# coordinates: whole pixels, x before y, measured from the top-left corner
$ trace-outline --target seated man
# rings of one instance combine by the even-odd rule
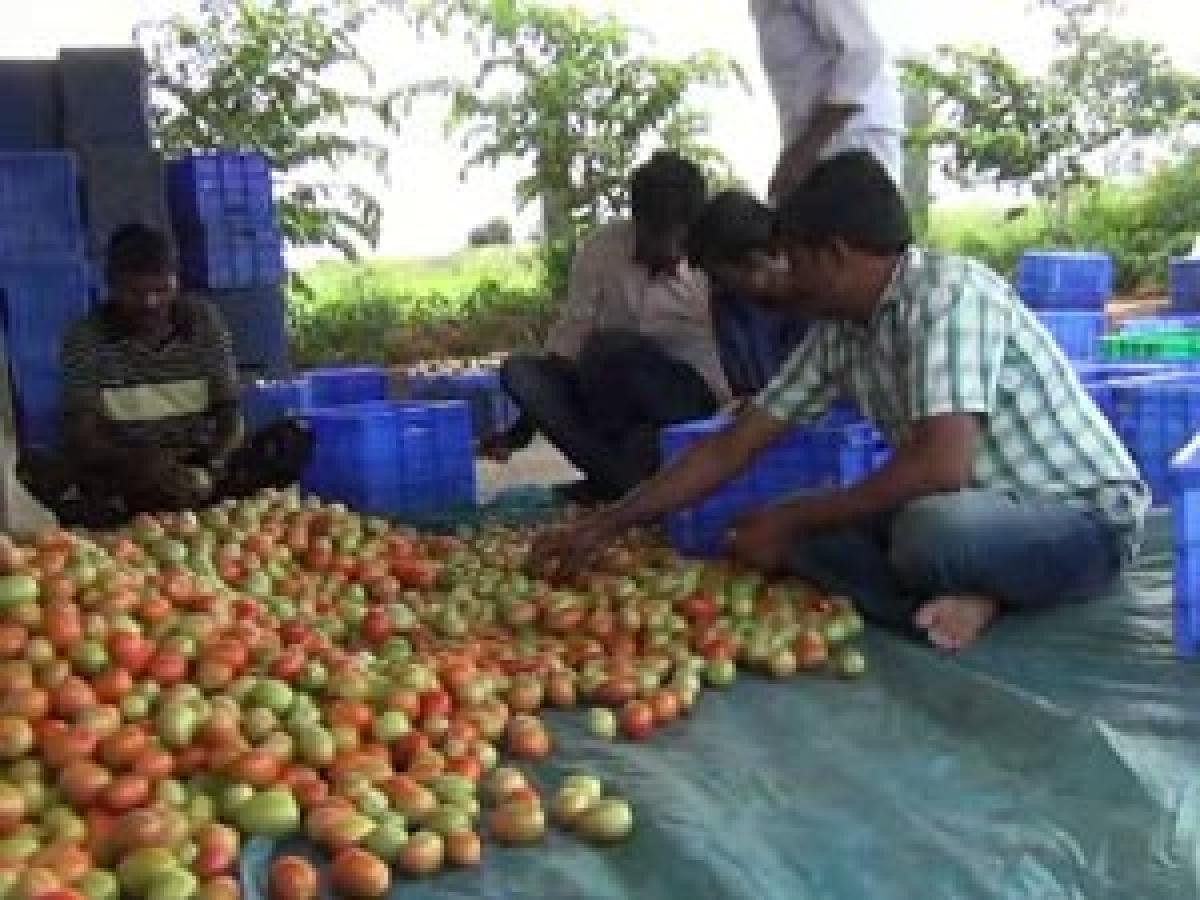
[[[536,431],[542,431],[586,477],[587,492],[598,498],[616,498],[654,472],[659,465],[658,432],[664,426],[711,415],[730,397],[712,332],[707,282],[702,273],[689,269],[683,258],[688,227],[705,204],[704,176],[692,162],[662,151],[635,172],[631,185],[632,222],[617,222],[601,227],[581,245],[574,261],[565,306],[548,337],[544,355],[513,355],[502,368],[503,382],[521,410],[522,419],[514,429],[485,445],[485,452],[499,459],[528,442]]]
[[[746,517],[729,535],[729,551],[751,566],[803,576],[829,592],[849,594],[867,617],[890,626],[921,631],[940,648],[966,647],[1001,611],[1026,611],[1089,598],[1111,581],[1136,552],[1150,495],[1135,465],[1049,335],[1004,280],[977,262],[914,248],[905,204],[883,168],[865,152],[851,152],[821,163],[780,207],[777,233],[789,267],[785,274],[742,260],[776,303],[819,320],[777,377],[727,431],[700,444],[618,504],[566,530],[543,538],[534,557],[570,569],[625,529],[694,503],[745,468],[782,430],[817,419],[841,392],[848,392],[890,440],[895,455],[879,471],[853,487],[790,499]]]
[[[189,509],[226,497],[248,495],[267,486],[285,486],[296,481],[311,452],[311,438],[305,427],[291,423],[275,426],[244,444],[236,368],[229,333],[212,305],[179,295],[170,244],[165,234],[134,224],[114,234],[107,254],[108,301],[70,330],[64,344],[64,452],[61,459],[28,459],[21,468],[33,491],[67,524],[102,527],[118,524],[139,513]]]
[[[758,285],[748,284],[730,267],[710,266],[711,262],[733,257],[741,259],[753,258],[764,264],[761,271],[769,272],[772,258],[774,218],[771,210],[751,194],[737,190],[726,190],[714,197],[689,231],[688,246],[689,264],[709,273],[713,291],[712,308],[715,333],[723,369],[733,395],[738,398],[750,397],[764,387],[801,342],[807,329],[807,322],[754,301]]]

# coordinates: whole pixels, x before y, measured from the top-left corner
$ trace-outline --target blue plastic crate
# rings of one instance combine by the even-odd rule
[[[1102,309],[1113,292],[1114,268],[1111,257],[1104,253],[1069,251],[1031,251],[1023,254],[1018,263],[1015,284],[1017,291],[1028,306],[1041,309]]]
[[[1067,357],[1073,360],[1092,360],[1098,355],[1100,348],[1100,340],[1106,329],[1106,316],[1104,312],[1096,312],[1072,310],[1041,310],[1036,313],[1038,319],[1051,335]]]
[[[1200,429],[1200,373],[1178,372],[1165,375],[1118,381],[1111,384],[1113,403],[1113,422],[1117,432],[1127,447],[1152,490],[1156,504],[1166,504],[1170,498],[1169,467],[1171,459]]]
[[[315,435],[314,457],[301,485],[325,499],[343,502],[360,512],[391,516],[434,513],[475,503],[475,479],[473,463],[468,473],[459,464],[473,454],[468,413],[464,403],[428,405],[376,403],[313,409],[306,414]]]
[[[1176,645],[1181,654],[1188,656],[1200,655],[1200,435],[1196,435],[1173,459],[1171,465],[1171,502],[1173,522],[1174,555],[1174,608]]]
[[[148,66],[144,53],[138,47],[92,47],[88,48],[64,48],[59,55],[59,77],[63,138],[67,146],[74,148],[105,146],[146,149],[150,148]]]
[[[275,216],[270,167],[266,158],[259,153],[216,152],[196,154],[169,163],[167,173],[167,187],[172,216],[178,223],[215,222],[234,220],[253,222],[273,222]]]
[[[210,291],[204,295],[220,312],[231,334],[235,355],[239,369],[261,377],[278,378],[287,375],[290,370],[285,296],[279,287],[258,288],[228,291]]]
[[[52,447],[56,444],[61,424],[62,371],[61,350],[65,336],[73,324],[87,315],[92,305],[90,269],[82,260],[53,262],[32,260],[20,263],[0,262],[0,326],[4,331],[20,439],[24,446]]]
[[[282,283],[286,273],[283,255],[283,240],[281,232],[271,223],[256,224],[252,223],[220,222],[180,227],[176,220],[180,270],[184,285],[193,288],[224,290],[276,286]]]
[[[798,492],[833,488],[858,482],[879,468],[888,457],[889,451],[874,426],[863,423],[830,427],[805,427],[794,429],[762,452],[749,469],[694,507],[674,513],[667,518],[667,530],[673,546],[687,556],[712,557],[720,554],[726,532],[735,519],[750,510],[763,507]],[[664,460],[672,459],[702,438],[727,428],[730,421],[722,416],[672,427],[662,432],[661,447]]]
[[[1169,290],[1172,306],[1178,310],[1200,310],[1200,257],[1172,258],[1168,263],[1168,272]]]
[[[84,240],[80,216],[78,170],[74,157],[65,151],[0,153],[0,259],[56,258],[80,256],[83,252]]]
[[[280,380],[258,380],[243,385],[241,399],[243,416],[248,430],[257,431],[295,415],[303,415],[312,405],[311,385],[306,377]]]
[[[1200,314],[1195,315],[1160,316],[1133,318],[1122,323],[1120,330],[1121,334],[1152,334],[1175,331],[1200,329]]]
[[[1081,381],[1096,404],[1111,422],[1114,418],[1113,383],[1141,377],[1162,375],[1186,370],[1186,366],[1170,363],[1131,363],[1085,362],[1075,361],[1075,369]]]
[[[315,407],[330,407],[389,400],[391,390],[391,375],[385,368],[370,366],[325,368],[308,371],[306,375],[311,387],[312,402]]]
[[[54,150],[59,144],[59,120],[56,63],[50,60],[0,60],[0,151]]]
[[[436,373],[408,372],[405,377],[405,394],[413,400],[462,400],[469,406],[475,436],[482,438],[501,432],[514,424],[519,416],[519,410],[504,388],[499,372],[487,368],[455,373]]]

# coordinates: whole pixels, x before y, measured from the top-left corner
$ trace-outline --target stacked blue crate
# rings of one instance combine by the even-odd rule
[[[391,380],[388,370],[373,366],[352,367],[334,367],[311,370],[305,374],[310,386],[312,405],[316,407],[331,407],[389,400]]]
[[[427,405],[374,402],[364,404],[310,409],[306,415],[313,429],[315,441],[313,459],[300,484],[307,490],[327,500],[342,502],[361,512],[392,517],[429,515],[475,503],[475,481],[470,421],[466,406],[461,401]]]
[[[170,163],[167,172],[168,200],[180,250],[181,272],[187,287],[222,290],[277,286],[284,279],[283,240],[276,221],[269,166],[262,154],[223,152],[196,154]]]
[[[1089,362],[1075,361],[1075,369],[1084,387],[1100,409],[1110,421],[1114,421],[1113,392],[1112,388],[1114,383],[1140,377],[1168,374],[1179,371],[1186,367],[1169,363],[1127,363]]]
[[[1164,504],[1169,498],[1169,466],[1171,458],[1200,430],[1200,374],[1182,371],[1165,375],[1145,377],[1113,382],[1111,388],[1114,426],[1152,489],[1156,504]]]
[[[1200,434],[1191,440],[1174,458],[1171,465],[1171,497],[1174,549],[1174,630],[1176,645],[1180,653],[1186,656],[1200,655]]]
[[[454,373],[410,371],[405,377],[405,388],[408,398],[419,401],[462,400],[469,405],[475,437],[484,438],[508,429],[518,419],[519,411],[504,387],[499,372],[494,369],[480,368]]]
[[[288,369],[286,311],[282,286],[286,278],[282,235],[276,222],[269,164],[261,154],[237,152],[204,152],[171,161],[167,167],[167,200],[179,250],[181,279],[186,288],[208,292],[211,300],[222,309],[234,340],[239,367],[276,376]]]
[[[1038,310],[1037,317],[1069,359],[1087,361],[1097,358],[1100,348],[1100,338],[1104,335],[1106,324],[1106,315],[1103,311],[1057,310]]]
[[[79,210],[77,171],[72,155],[62,152],[0,152],[0,317],[3,323],[20,440],[25,446],[54,447],[61,427],[61,347],[67,331],[91,307],[92,283],[90,268],[83,254],[84,243]]]
[[[291,416],[303,414],[313,406],[311,386],[307,378],[300,377],[283,380],[255,380],[245,383],[242,388],[241,400],[243,416],[249,431],[257,431],[279,422]]]
[[[1200,257],[1188,257],[1171,259],[1168,264],[1169,292],[1173,308],[1179,310],[1200,310]]]
[[[1037,309],[1069,309],[1095,311],[1102,310],[1113,292],[1114,268],[1111,256],[1103,253],[1068,251],[1031,251],[1023,254],[1018,263],[1015,284],[1017,290],[1027,306]]]
[[[1177,315],[1144,317],[1129,319],[1122,323],[1120,330],[1121,334],[1152,334],[1166,332],[1193,330],[1200,330],[1200,314],[1194,315]]]
[[[696,506],[670,515],[667,520],[668,533],[673,546],[684,555],[699,557],[719,556],[726,532],[739,515],[782,499],[799,491],[825,489],[853,484],[876,470],[887,458],[889,451],[875,428],[862,422],[832,426],[805,427],[794,429],[761,453],[749,469],[722,487]],[[717,417],[667,428],[662,434],[661,447],[664,460],[674,458],[703,437],[723,430],[730,423],[727,418]]]

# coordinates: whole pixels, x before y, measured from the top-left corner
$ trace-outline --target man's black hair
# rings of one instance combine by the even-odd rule
[[[115,231],[109,241],[106,258],[106,273],[109,278],[133,275],[155,275],[172,272],[175,267],[175,258],[173,245],[168,235],[161,230],[142,224],[128,224]]]
[[[633,173],[630,192],[632,214],[635,221],[659,228],[691,224],[703,209],[707,192],[704,174],[695,163],[673,152],[659,151]]]
[[[819,163],[804,181],[782,200],[776,216],[776,238],[785,243],[797,243],[807,246],[825,246],[839,239],[854,249],[881,255],[902,253],[913,241],[912,225],[904,198],[883,166],[867,151],[849,151]]]
[[[705,269],[724,264],[739,264],[745,262],[753,252],[769,252],[772,242],[774,223],[772,211],[750,192],[731,189],[720,192],[711,199],[689,230],[687,251],[690,266]]]

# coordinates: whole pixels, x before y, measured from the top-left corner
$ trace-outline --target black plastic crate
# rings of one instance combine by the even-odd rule
[[[56,63],[50,60],[0,60],[0,151],[50,150],[60,146],[60,121]]]
[[[83,211],[89,247],[94,256],[102,258],[112,233],[127,224],[141,224],[170,232],[170,219],[167,208],[163,161],[158,153],[144,149],[116,147],[97,147],[83,149],[78,153],[83,177]]]
[[[63,140],[68,147],[79,148],[107,145],[150,149],[148,65],[140,48],[124,48],[65,48],[60,52],[59,71]]]
[[[230,332],[239,369],[256,377],[279,378],[290,372],[286,318],[286,301],[282,288],[277,286],[254,289],[204,292],[201,296],[213,304],[221,313]]]

